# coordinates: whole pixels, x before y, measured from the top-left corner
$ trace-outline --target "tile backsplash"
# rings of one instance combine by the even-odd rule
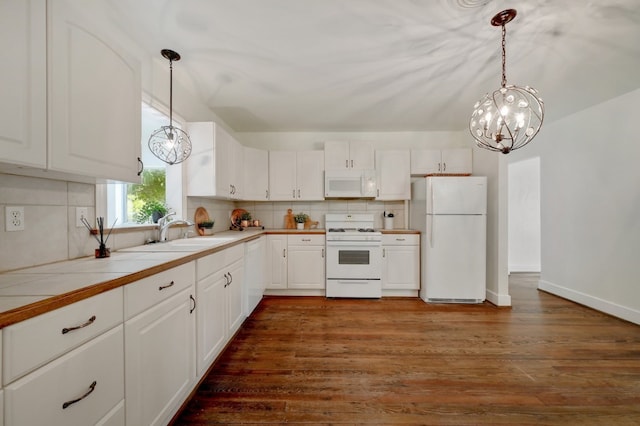
[[[92,255],[97,244],[84,227],[76,227],[75,217],[76,207],[87,207],[89,217],[95,217],[95,185],[5,174],[0,173],[0,272]],[[386,211],[395,214],[394,228],[405,228],[405,201],[388,202],[365,200],[339,200],[304,202],[255,202],[215,200],[197,197],[187,197],[187,213],[184,218],[193,221],[196,207],[204,207],[215,222],[214,232],[229,230],[231,212],[236,208],[242,208],[250,212],[254,219],[259,219],[265,228],[283,228],[285,215],[290,207],[294,213],[303,212],[309,214],[311,219],[319,222],[318,228],[324,228],[324,215],[329,212],[360,213],[374,213],[375,228],[383,228],[382,213]],[[153,230],[137,230],[111,234],[109,246],[115,250],[142,244],[157,233]],[[7,232],[5,224],[5,206],[24,206],[25,230]],[[178,238],[183,229],[171,228],[169,237]]]

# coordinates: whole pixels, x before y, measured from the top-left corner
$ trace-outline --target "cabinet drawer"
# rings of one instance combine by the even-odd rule
[[[185,264],[143,279],[124,287],[124,305],[125,321],[164,300],[195,284],[195,262]]]
[[[120,325],[13,383],[5,388],[5,420],[8,425],[63,425],[68,426],[94,424],[103,418],[124,399],[124,367],[123,326]]]
[[[289,246],[294,245],[298,246],[311,245],[320,245],[325,246],[325,236],[316,234],[312,235],[290,234],[287,237],[287,242]]]
[[[240,259],[244,256],[244,248],[243,244],[239,244],[218,252],[204,257],[197,260],[197,277],[198,281],[206,277],[228,265]]]
[[[382,246],[393,245],[419,245],[420,239],[420,234],[383,234],[382,239]]]
[[[3,331],[3,379],[6,384],[41,366],[68,351],[79,346],[96,336],[110,329],[123,322],[123,315],[122,288],[118,288],[7,327]]]

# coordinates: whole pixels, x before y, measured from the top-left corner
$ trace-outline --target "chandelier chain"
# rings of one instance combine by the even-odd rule
[[[502,50],[502,79],[501,86],[504,87],[506,86],[506,27],[503,23],[502,28],[502,42],[501,46]]]

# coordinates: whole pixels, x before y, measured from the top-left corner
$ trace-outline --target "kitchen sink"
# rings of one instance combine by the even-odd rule
[[[194,252],[219,245],[220,245],[235,239],[233,237],[196,237],[192,238],[172,240],[164,243],[155,243],[123,249],[119,251],[128,252]]]

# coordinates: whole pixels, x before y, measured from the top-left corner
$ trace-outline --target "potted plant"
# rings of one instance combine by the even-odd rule
[[[294,221],[296,222],[296,226],[298,230],[300,230],[304,229],[304,225],[307,220],[310,217],[306,214],[301,212],[294,215]]]
[[[203,235],[212,235],[213,233],[214,221],[212,220],[205,220],[207,221],[202,221],[197,224],[197,225],[200,231],[201,230],[200,234]]]
[[[160,218],[164,216],[168,213],[168,209],[166,205],[162,202],[157,200],[147,200],[144,204],[140,210],[136,213],[135,217],[136,223],[144,223],[150,220],[154,223],[157,223]]]
[[[241,226],[244,227],[248,227],[252,217],[250,213],[245,211],[245,212],[242,213],[240,217],[241,221]]]

